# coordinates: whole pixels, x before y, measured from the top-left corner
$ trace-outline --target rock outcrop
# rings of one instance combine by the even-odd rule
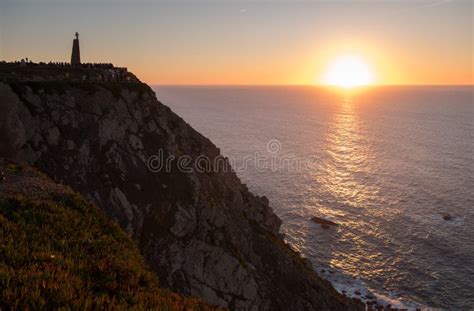
[[[312,221],[318,224],[320,224],[321,228],[326,229],[327,229],[331,226],[338,226],[338,224],[332,221],[322,218],[315,216],[311,218]]]
[[[328,282],[318,277],[309,264],[287,246],[279,235],[280,220],[273,212],[266,198],[253,195],[240,181],[214,144],[197,132],[166,106],[159,102],[150,88],[142,83],[42,82],[23,82],[0,83],[0,155],[18,161],[29,163],[44,172],[56,181],[71,186],[100,207],[134,238],[149,265],[159,277],[160,283],[182,294],[201,297],[204,301],[236,310],[337,310],[360,309],[362,304],[339,295]]]

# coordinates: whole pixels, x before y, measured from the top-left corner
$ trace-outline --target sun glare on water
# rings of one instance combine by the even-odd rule
[[[329,66],[325,75],[323,78],[322,82],[327,85],[345,88],[352,88],[374,84],[374,77],[370,68],[364,60],[356,56],[344,56],[337,59]]]

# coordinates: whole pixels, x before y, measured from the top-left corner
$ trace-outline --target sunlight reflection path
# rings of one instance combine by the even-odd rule
[[[377,202],[379,189],[377,186],[368,182],[368,177],[374,171],[371,166],[372,152],[362,122],[357,113],[357,107],[351,96],[346,94],[344,99],[334,113],[327,132],[325,151],[327,155],[327,161],[322,162],[317,171],[316,179],[328,201],[328,205],[319,207],[319,213],[338,219],[341,226],[338,243],[350,244],[351,252],[334,252],[329,264],[334,267],[347,271],[354,275],[360,275],[363,266],[369,262],[367,257],[380,256],[379,251],[370,248],[372,243],[363,238],[369,236],[377,236],[376,227],[371,225],[369,221],[361,221],[360,213],[371,217],[373,213],[370,202]]]

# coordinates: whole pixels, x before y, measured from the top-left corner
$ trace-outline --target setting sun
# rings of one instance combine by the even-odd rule
[[[351,88],[369,85],[374,83],[374,76],[369,66],[361,58],[354,56],[344,56],[337,59],[329,66],[325,75],[323,78],[323,83],[328,85],[346,88]]]

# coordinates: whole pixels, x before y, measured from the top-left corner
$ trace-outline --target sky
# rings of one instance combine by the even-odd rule
[[[76,31],[80,33],[81,58],[83,62],[105,62],[126,67],[144,81],[151,84],[222,84],[226,85],[245,84],[319,84],[332,64],[345,55],[356,56],[364,62],[374,76],[375,84],[474,84],[473,1],[469,0],[355,0],[349,1],[287,0],[221,1],[181,0],[168,1],[154,0],[0,0],[0,60],[12,61],[27,57],[34,61],[56,61],[69,62],[73,38]]]

